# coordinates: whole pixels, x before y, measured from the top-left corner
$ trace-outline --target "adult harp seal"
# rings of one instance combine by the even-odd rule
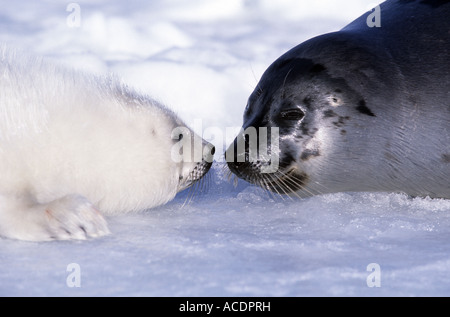
[[[241,133],[225,153],[230,170],[240,178],[280,194],[296,195],[301,197],[325,193],[352,191],[404,192],[410,195],[450,198],[450,2],[446,0],[389,0],[380,5],[381,27],[368,27],[370,11],[339,31],[315,37],[295,47],[280,57],[266,70],[256,88],[249,98],[244,114],[243,128],[279,127],[279,148],[268,150],[279,157],[279,168],[276,172],[264,173],[260,169],[268,162],[249,159],[248,150],[257,146]],[[236,151],[238,142],[245,142],[244,150]]]

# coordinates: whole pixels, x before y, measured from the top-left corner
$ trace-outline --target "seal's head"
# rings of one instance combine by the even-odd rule
[[[132,107],[129,112],[133,128],[134,140],[126,140],[129,148],[130,143],[137,140],[140,135],[147,134],[147,139],[140,142],[141,153],[145,151],[148,159],[142,162],[142,167],[133,169],[143,180],[142,188],[151,188],[155,196],[160,196],[162,202],[172,199],[177,193],[191,187],[193,191],[198,190],[197,185],[203,181],[205,176],[212,166],[215,149],[213,145],[204,140],[191,129],[170,110],[162,105],[156,105],[148,106],[148,101],[142,108]],[[131,166],[137,164],[130,161]],[[147,164],[150,159],[152,164]],[[134,162],[139,161],[134,158]]]
[[[186,126],[182,125],[179,125],[172,129],[171,135],[173,142],[175,142],[171,149],[171,161],[177,164],[178,186],[178,192],[198,184],[211,168],[215,151],[214,146],[204,140]]]
[[[345,78],[338,75],[335,70],[323,62],[289,53],[276,61],[267,69],[248,101],[244,114],[243,128],[225,154],[229,169],[240,178],[280,194],[295,194],[302,197],[322,193],[349,190],[346,186],[353,183],[346,180],[353,177],[345,175],[355,168],[361,168],[361,163],[356,167],[352,166],[351,158],[363,159],[366,155],[368,146],[360,143],[367,141],[367,135],[358,140],[358,127],[363,127],[365,120],[377,120],[376,114],[369,108],[364,97],[354,89]],[[264,149],[264,143],[267,139],[267,150]]]

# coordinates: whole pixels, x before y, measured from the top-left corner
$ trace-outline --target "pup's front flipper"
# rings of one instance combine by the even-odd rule
[[[80,239],[86,239],[90,237],[99,237],[110,233],[105,220],[98,210],[83,196],[75,195],[69,195],[53,201],[47,204],[31,204],[27,201],[16,197],[12,198],[4,195],[0,195],[0,236],[21,240],[38,241],[57,240]]]

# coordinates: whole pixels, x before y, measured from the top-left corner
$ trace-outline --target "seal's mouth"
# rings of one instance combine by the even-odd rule
[[[236,166],[236,164],[229,164],[230,172],[234,173],[238,177],[250,183],[254,184],[272,192],[282,195],[288,195],[298,191],[304,189],[308,181],[308,175],[305,173],[300,171],[295,167],[288,168],[283,171],[279,170],[273,173],[261,173],[258,167],[258,164],[248,163],[243,163]]]
[[[296,168],[292,168],[285,172],[278,172],[270,174],[261,174],[261,181],[257,184],[262,187],[278,194],[284,195],[282,194],[288,195],[303,189],[307,183],[308,177],[305,173],[299,172]]]
[[[204,161],[201,162],[197,164],[196,164],[194,168],[190,171],[189,176],[184,179],[180,179],[180,181],[178,187],[178,192],[182,191],[202,181],[204,177],[208,172],[212,166],[212,162]]]

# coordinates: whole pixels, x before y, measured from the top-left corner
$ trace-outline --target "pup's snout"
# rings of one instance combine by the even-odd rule
[[[214,159],[215,151],[215,147],[213,144],[209,143],[205,143],[203,146],[203,160],[209,163],[212,163]]]

